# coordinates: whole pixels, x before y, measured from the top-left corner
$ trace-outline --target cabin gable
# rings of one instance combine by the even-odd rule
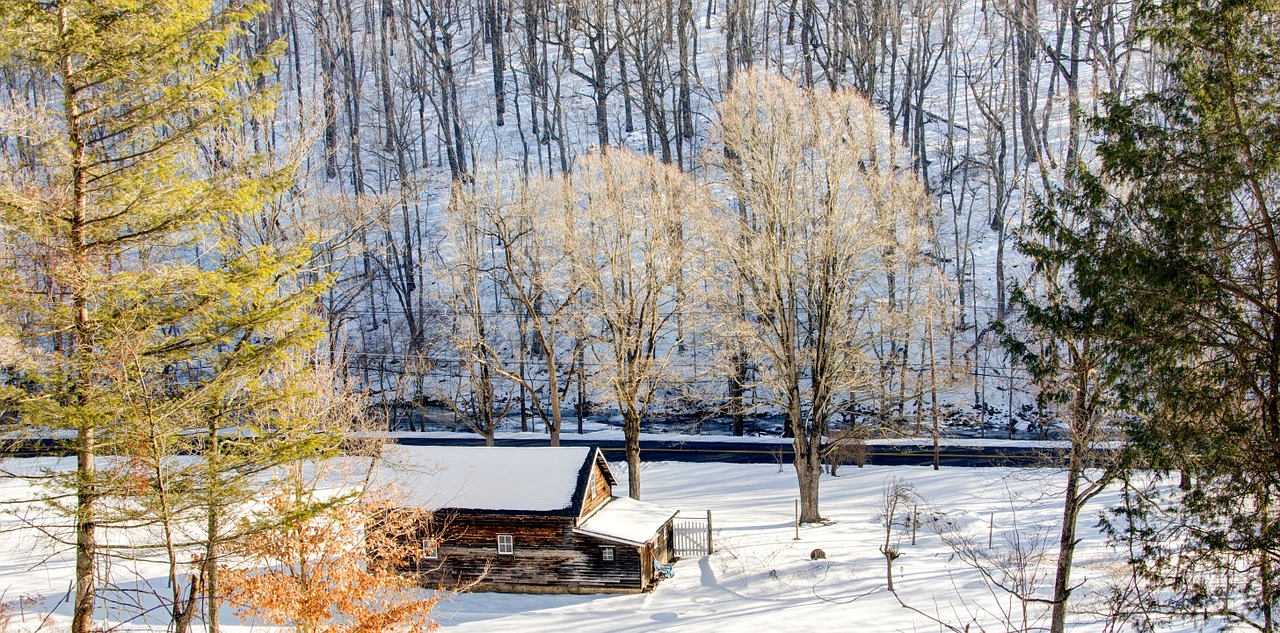
[[[616,482],[603,456],[597,451],[589,470],[588,477],[583,493],[581,504],[581,510],[577,515],[579,520],[584,519],[589,516],[612,498],[613,494],[613,487]]]

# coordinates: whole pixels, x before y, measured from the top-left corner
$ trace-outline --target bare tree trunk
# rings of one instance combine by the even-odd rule
[[[361,112],[361,78],[358,73],[353,37],[353,19],[350,0],[337,0],[335,4],[336,10],[338,34],[342,52],[345,106],[349,128],[348,133],[349,151],[351,163],[351,178],[352,192],[357,195],[362,195],[367,191],[363,168]],[[371,312],[375,309],[371,306]]]
[[[207,463],[208,479],[206,483],[209,487],[207,493],[205,551],[200,567],[203,574],[206,598],[206,621],[208,633],[220,633],[221,588],[219,579],[221,524],[219,483],[221,474],[219,470],[220,454],[219,428],[215,418],[210,418],[205,459]]]
[[[325,163],[325,178],[329,180],[337,177],[338,173],[337,155],[338,151],[338,123],[337,100],[335,74],[337,70],[332,36],[327,17],[329,12],[324,0],[317,0],[314,18],[316,22],[315,33],[320,60],[323,112]]]
[[[635,128],[633,114],[633,104],[631,88],[631,84],[627,70],[626,53],[625,48],[620,47],[618,51],[619,69],[619,82],[622,88],[624,109],[624,132],[630,134]]]
[[[499,128],[505,125],[505,83],[504,79],[506,59],[504,31],[505,0],[488,0],[485,5],[485,29],[491,48],[495,112],[495,123]]]
[[[555,348],[546,348],[548,341],[543,337],[542,343],[547,351],[544,356],[547,373],[548,401],[550,409],[550,419],[547,423],[550,440],[550,446],[555,447],[560,446],[560,436],[562,425],[562,396],[560,390]]]
[[[632,414],[624,416],[624,435],[625,452],[628,469],[628,494],[630,498],[639,500],[641,491],[640,470],[641,463],[639,438],[640,432],[640,416]]]
[[[1077,540],[1076,533],[1079,514],[1083,504],[1079,498],[1079,490],[1083,467],[1080,454],[1073,446],[1067,470],[1067,482],[1064,497],[1064,507],[1059,542],[1059,551],[1055,569],[1053,600],[1051,619],[1051,633],[1064,633],[1068,601],[1072,592],[1070,577]]]
[[[541,13],[537,8],[534,0],[524,0],[523,12],[525,32],[525,42],[524,59],[529,88],[531,130],[536,142],[541,142],[542,134],[538,116],[540,109],[540,100],[544,93],[538,39],[538,24],[541,19]]]
[[[816,11],[814,0],[798,0],[802,3],[801,30],[800,34],[801,42],[801,55],[804,86],[811,89],[814,85],[814,59],[813,42],[814,38],[813,31]]]
[[[824,520],[819,511],[819,496],[820,478],[823,470],[820,457],[820,441],[816,445],[805,432],[799,431],[793,438],[793,462],[798,478],[801,508],[800,519],[801,523],[820,523]],[[798,407],[794,414],[799,415]],[[801,424],[793,421],[792,425]]]
[[[1035,0],[1014,0],[1014,15],[1015,83],[1020,131],[1022,135],[1025,155],[1025,164],[1032,164],[1036,162],[1039,154],[1034,115],[1036,92],[1031,82],[1031,64],[1036,54],[1039,42],[1038,26],[1039,22],[1036,11]]]
[[[691,74],[690,65],[690,40],[691,32],[696,29],[692,11],[692,0],[678,0],[678,8],[676,30],[679,54],[679,110],[681,137],[687,140],[693,138],[694,134],[690,79]]]
[[[1109,473],[1104,473],[1103,480],[1087,482],[1084,477],[1089,458],[1096,455],[1096,445],[1101,440],[1094,403],[1095,394],[1091,392],[1099,387],[1090,382],[1096,370],[1093,340],[1087,335],[1069,343],[1070,375],[1072,389],[1070,429],[1071,443],[1059,545],[1058,559],[1055,566],[1053,605],[1051,616],[1051,633],[1064,633],[1069,598],[1073,590],[1070,579],[1075,550],[1078,544],[1077,527],[1079,516],[1086,503],[1104,489]]]
[[[745,412],[743,396],[744,396],[748,370],[746,350],[738,343],[737,348],[733,353],[733,361],[728,383],[730,413],[732,420],[732,435],[742,437],[745,433]]]

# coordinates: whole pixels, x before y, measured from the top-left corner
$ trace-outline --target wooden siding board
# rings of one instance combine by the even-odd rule
[[[668,521],[658,531],[653,540],[655,556],[660,563],[670,563],[675,558],[673,548],[673,542],[672,535],[674,519]]]

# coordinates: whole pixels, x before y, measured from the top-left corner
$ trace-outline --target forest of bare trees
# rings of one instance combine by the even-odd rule
[[[873,409],[919,418],[925,378],[971,394],[978,415],[1028,399],[1025,375],[1015,369],[990,328],[1008,312],[1011,292],[1029,278],[1011,245],[1024,216],[1044,187],[1061,182],[1065,167],[1090,151],[1082,126],[1104,92],[1146,87],[1145,60],[1128,45],[1133,19],[1127,3],[927,0],[573,0],[273,0],[236,44],[252,54],[275,50],[274,65],[260,81],[277,88],[279,107],[252,123],[260,149],[270,152],[301,141],[311,148],[302,165],[318,203],[350,257],[330,258],[335,283],[322,300],[331,358],[348,384],[376,403],[464,402],[498,414],[523,410],[522,420],[545,416],[554,434],[563,406],[609,406],[592,351],[598,342],[574,334],[542,340],[567,297],[543,291],[533,277],[495,281],[483,303],[441,291],[455,262],[482,255],[506,266],[516,261],[493,236],[475,236],[465,252],[458,251],[446,210],[456,193],[501,172],[490,188],[503,191],[566,175],[592,147],[623,146],[671,165],[700,187],[721,182],[725,148],[715,139],[716,106],[751,67],[782,74],[803,88],[852,89],[872,103],[908,156],[899,167],[916,172],[932,205],[929,243],[919,249],[942,314],[927,328],[868,347],[880,364],[875,390],[857,396]],[[680,344],[663,348],[664,363],[698,383],[698,393],[729,415],[760,406],[757,360],[741,349],[725,364],[723,341],[681,333]],[[455,344],[460,327],[475,337],[479,312],[494,315],[485,336],[505,338],[489,350],[494,369],[461,383],[476,355]],[[8,102],[37,104],[52,97],[25,76],[8,75]],[[534,225],[553,214],[552,205],[529,210]],[[510,239],[528,240],[520,227],[508,227]],[[719,189],[722,203],[736,194]]]

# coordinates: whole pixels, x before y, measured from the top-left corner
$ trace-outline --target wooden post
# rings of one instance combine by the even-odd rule
[[[993,534],[994,516],[994,512],[989,514],[989,530],[988,549],[991,549],[993,546]]]
[[[712,537],[712,514],[710,510],[707,510],[707,554],[709,555],[714,553],[714,549]]]
[[[800,538],[800,523],[799,519],[800,511],[800,504],[799,499],[795,499],[795,536],[794,540],[799,542]]]
[[[912,536],[911,543],[914,547],[916,544],[916,540],[918,521],[918,506],[913,505],[912,520]]]

